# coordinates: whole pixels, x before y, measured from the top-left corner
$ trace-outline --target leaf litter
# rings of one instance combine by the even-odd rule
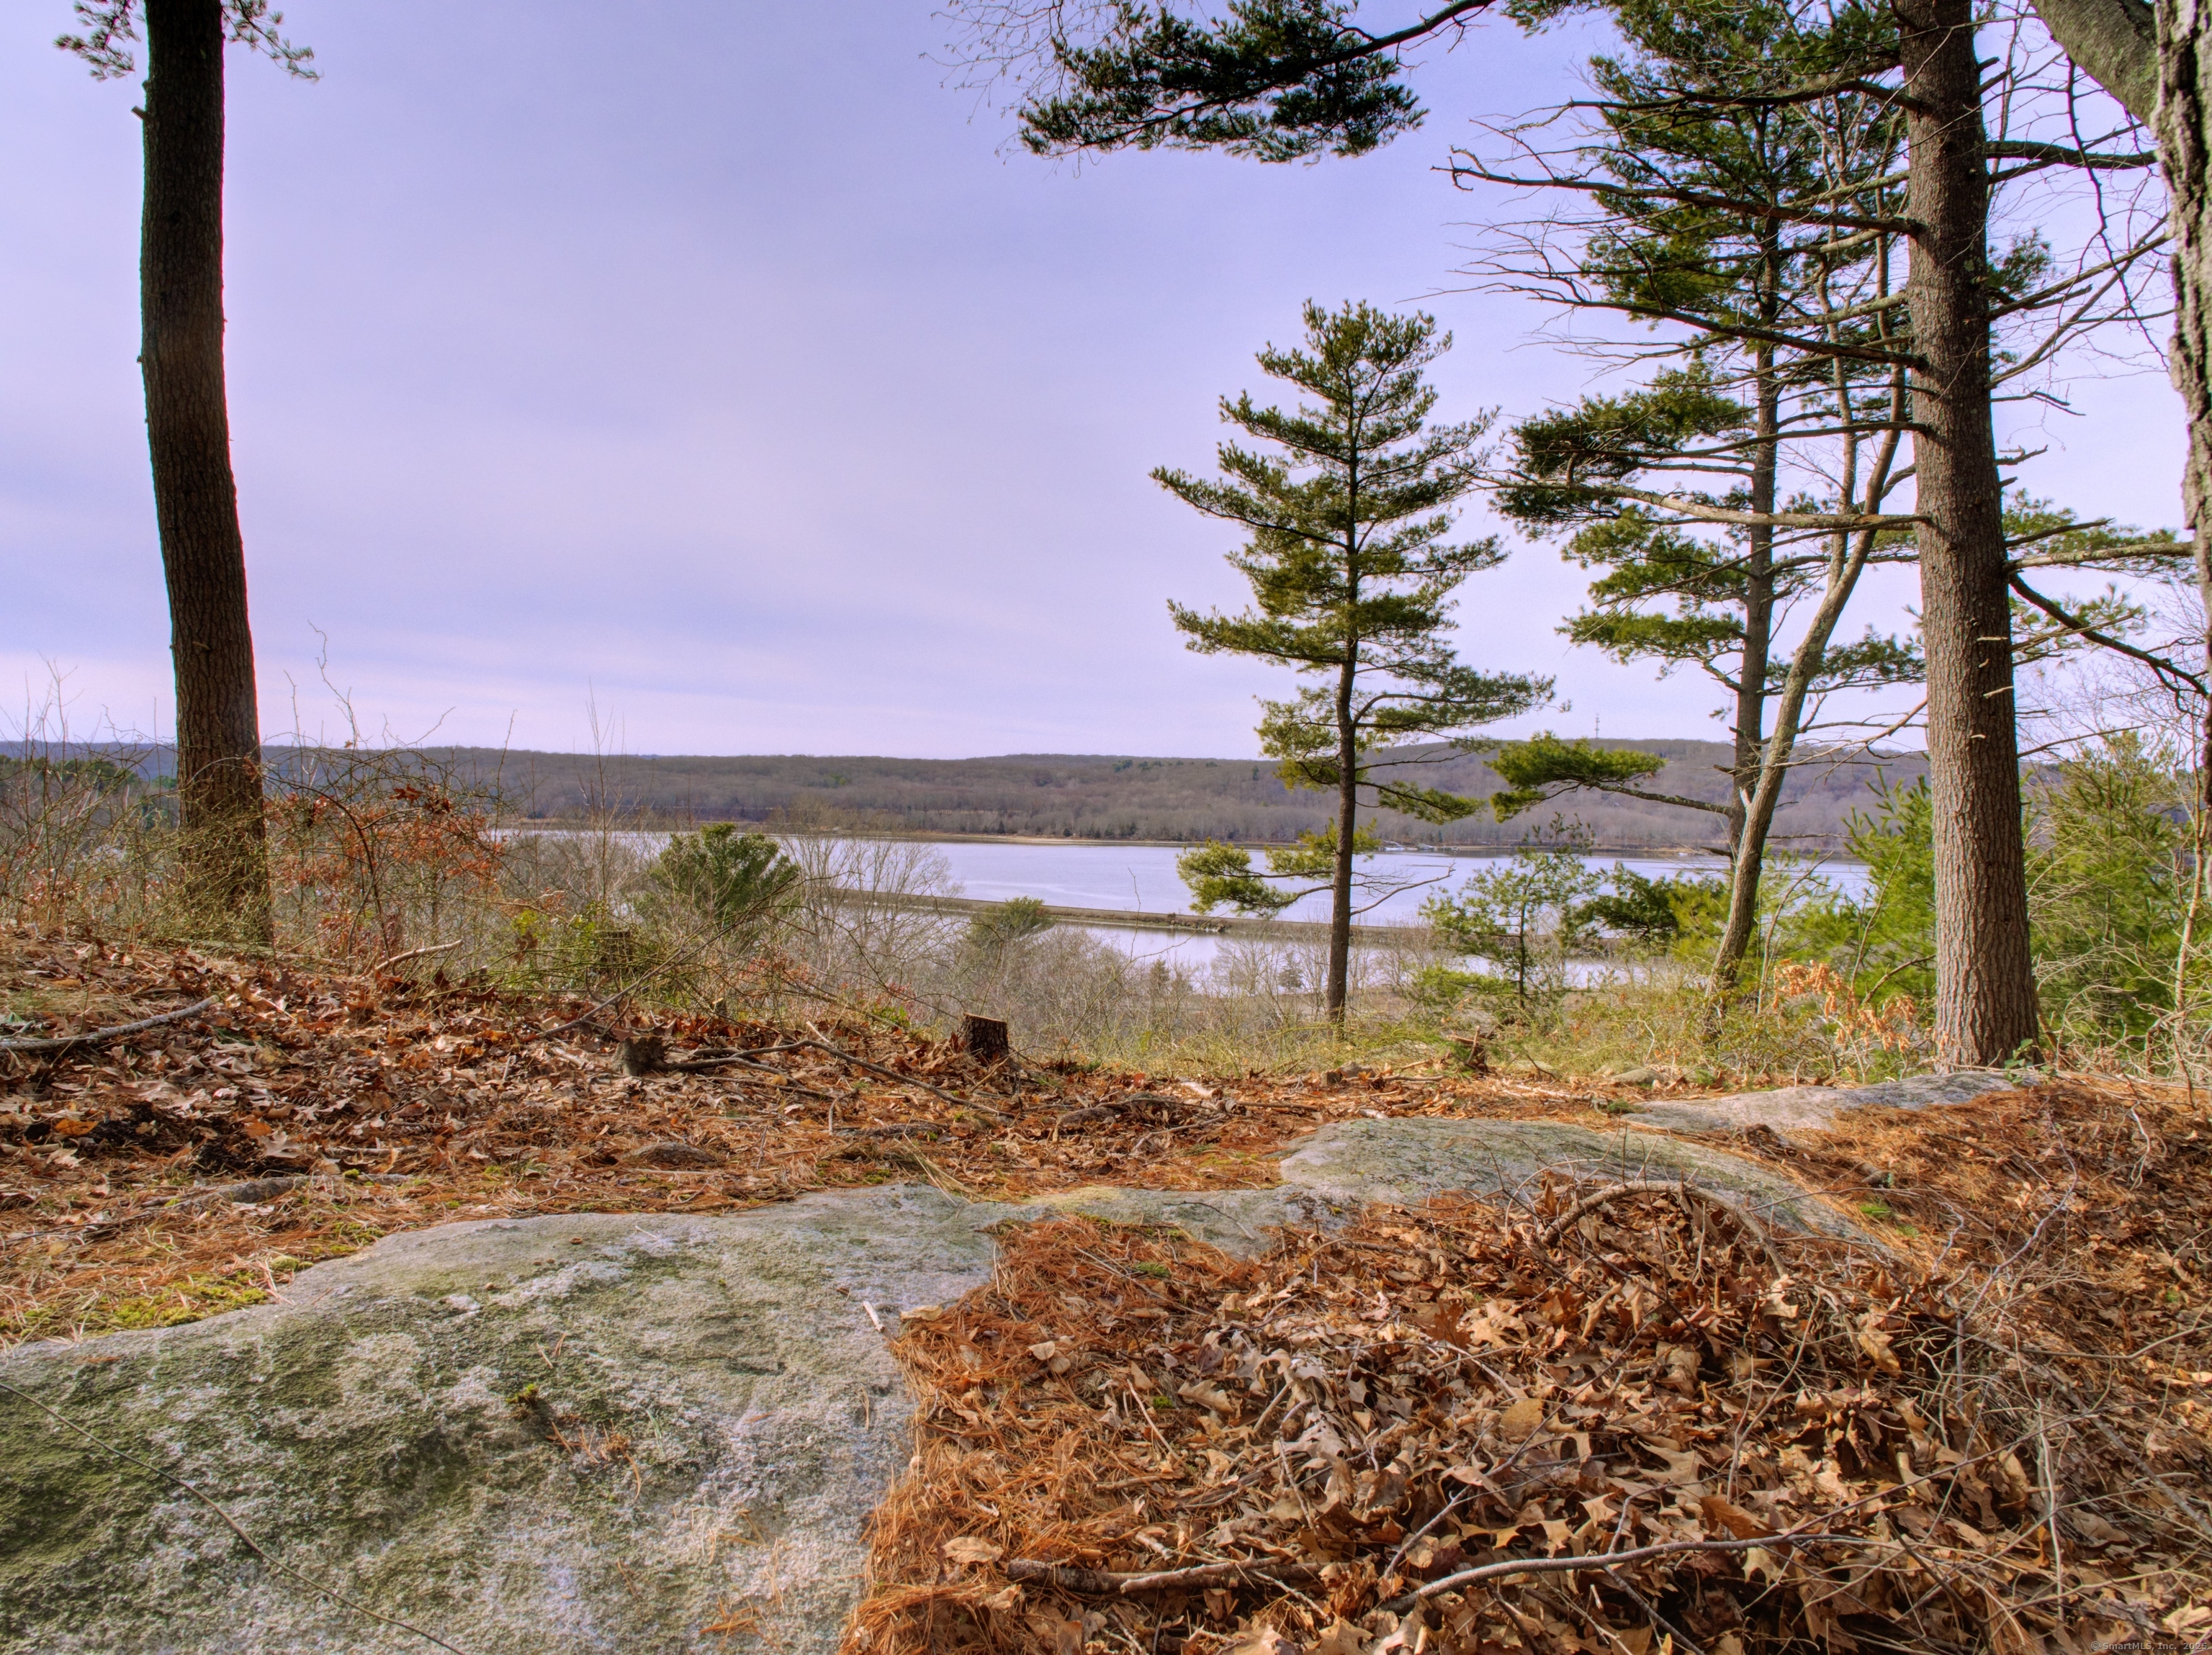
[[[8,925],[0,929],[0,1035],[34,1039],[114,1027],[215,997],[209,1011],[95,1047],[0,1056],[0,1343],[173,1324],[267,1299],[302,1265],[357,1250],[388,1233],[453,1220],[583,1211],[731,1211],[819,1190],[925,1180],[956,1194],[1012,1200],[1101,1181],[1190,1190],[1275,1183],[1275,1161],[1298,1133],[1356,1114],[1460,1112],[1464,1089],[1427,1075],[1269,1076],[1206,1085],[1083,1064],[981,1065],[949,1042],[857,1016],[802,1027],[631,1008],[562,1029],[589,1005],[572,997],[503,992],[429,976],[360,976],[156,946],[56,941]],[[661,1067],[726,1050],[751,1055],[702,1070]]]
[[[1763,1233],[1743,1213],[1675,1189],[1542,1181],[1507,1201],[1443,1198],[1416,1209],[1370,1208],[1339,1233],[1285,1232],[1266,1257],[1240,1260],[1173,1234],[1066,1218],[1010,1232],[993,1282],[904,1331],[894,1346],[920,1397],[915,1462],[874,1520],[869,1591],[846,1632],[847,1652],[1179,1651],[1193,1655],[1504,1655],[1507,1652],[1997,1651],[2002,1655],[2201,1646],[2212,1628],[2203,1291],[2207,1133],[2201,1117],[2079,1088],[2050,1087],[1930,1116],[1886,1111],[1867,1136],[1893,1163],[1893,1197],[1948,1233],[1897,1221],[1885,1246]],[[2020,1156],[2027,1125],[2072,1181],[2000,1192],[1972,1175],[1946,1195],[1942,1167]],[[1862,1188],[1866,1144],[1855,1130],[1817,1135],[1799,1170],[1847,1166]],[[1936,1140],[1921,1163],[1899,1148],[1916,1128]],[[2155,1264],[2163,1288],[2126,1291]]]

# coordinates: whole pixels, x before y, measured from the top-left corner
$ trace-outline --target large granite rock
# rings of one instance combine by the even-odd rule
[[[1804,1086],[1701,1100],[1654,1103],[1635,1112],[1636,1123],[1674,1132],[1698,1135],[1726,1134],[1764,1126],[1787,1137],[1791,1131],[1831,1131],[1841,1112],[1852,1108],[1875,1106],[1915,1110],[1966,1102],[1980,1096],[2033,1082],[2032,1076],[2018,1079],[1986,1070],[1966,1070],[1944,1076],[1925,1075],[1852,1088]]]
[[[1269,1226],[1330,1224],[1369,1203],[1409,1204],[1451,1191],[1522,1198],[1549,1170],[1581,1178],[1684,1180],[1723,1195],[1765,1221],[1784,1228],[1843,1234],[1858,1232],[1851,1218],[1778,1172],[1712,1146],[1644,1130],[1600,1131],[1557,1121],[1404,1118],[1338,1122],[1311,1133],[1280,1164],[1281,1185],[1268,1189],[1193,1192],[1087,1187],[1043,1197],[1041,1204],[1125,1223],[1168,1223],[1231,1252],[1248,1252],[1265,1246]]]
[[[826,1197],[730,1216],[602,1215],[459,1223],[390,1238],[359,1254],[300,1273],[273,1303],[167,1330],[21,1349],[0,1360],[0,1377],[111,1444],[185,1478],[216,1500],[273,1557],[472,1655],[762,1648],[828,1652],[857,1592],[865,1519],[907,1459],[909,1403],[866,1305],[894,1329],[897,1309],[952,1299],[988,1278],[996,1249],[981,1230],[1012,1209],[965,1204],[924,1187]],[[261,1561],[204,1504],[100,1449],[17,1397],[0,1393],[0,1646],[29,1655],[289,1655],[429,1651],[425,1640],[342,1608]]]
[[[928,1188],[882,1188],[722,1216],[599,1215],[462,1223],[389,1238],[358,1255],[301,1273],[278,1301],[172,1329],[21,1349],[0,1357],[0,1379],[112,1446],[185,1478],[220,1504],[272,1558],[470,1655],[638,1655],[707,1650],[829,1655],[859,1588],[865,1520],[907,1458],[909,1404],[884,1341],[898,1310],[951,1300],[988,1278],[996,1223],[1055,1209],[1178,1228],[1239,1252],[1263,1247],[1271,1225],[1334,1223],[1366,1202],[1411,1203],[1451,1190],[1521,1196],[1550,1168],[1589,1177],[1681,1178],[1722,1191],[1779,1226],[1844,1230],[1850,1220],[1781,1174],[1711,1145],[1644,1131],[1598,1132],[1561,1123],[1419,1118],[1339,1123],[1312,1134],[1283,1161],[1279,1188],[1225,1191],[1076,1191],[1028,1208],[963,1203]],[[19,1397],[0,1392],[0,1646],[33,1655],[398,1655],[432,1645],[337,1603],[259,1558],[210,1510],[173,1485],[106,1452]]]

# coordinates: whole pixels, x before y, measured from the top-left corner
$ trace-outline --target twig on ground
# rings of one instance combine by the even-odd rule
[[[819,1051],[841,1061],[901,1085],[914,1087],[929,1093],[951,1104],[1004,1121],[1011,1117],[967,1099],[960,1098],[930,1083],[857,1057],[827,1041],[809,1040],[793,1043],[789,1049],[806,1048]]]
[[[1795,1531],[1749,1538],[1723,1540],[1673,1541],[1625,1550],[1565,1557],[1510,1559],[1462,1570],[1425,1584],[1412,1594],[1412,1601],[1421,1601],[1485,1580],[1507,1575],[1608,1571],[1619,1566],[1663,1556],[1696,1553],[1725,1553],[1762,1548],[1780,1551],[1798,1544],[1832,1543],[1869,1545],[1881,1543],[1871,1537]]]
[[[186,1191],[166,1202],[155,1210],[184,1210],[228,1202],[233,1204],[259,1203],[313,1183],[316,1174],[285,1174]],[[355,1173],[349,1181],[359,1183],[398,1184],[413,1181],[414,1174]],[[331,1178],[332,1184],[341,1186],[348,1180],[341,1175]]]
[[[1663,1194],[1674,1199],[1688,1212],[1692,1201],[1717,1209],[1732,1217],[1779,1272],[1788,1274],[1789,1267],[1773,1248],[1765,1228],[1739,1204],[1684,1180],[1631,1179],[1610,1185],[1576,1202],[1546,1226],[1539,1239],[1547,1247],[1577,1220],[1626,1196],[1642,1193]]]
[[[1321,1579],[1322,1565],[1275,1563],[1268,1561],[1218,1562],[1169,1570],[1127,1573],[1103,1571],[1016,1558],[1003,1564],[1009,1579],[1036,1582],[1087,1595],[1133,1595],[1157,1591],[1181,1590],[1251,1580],[1266,1580],[1285,1584]]]
[[[208,997],[182,1008],[124,1025],[67,1036],[0,1041],[0,1052],[27,1054],[57,1053],[83,1046],[97,1046],[124,1037],[188,1017],[216,1003],[214,997]]]
[[[447,943],[406,950],[392,955],[372,966],[366,974],[374,977],[395,966],[416,959],[447,953],[464,946],[465,939],[457,939]]]

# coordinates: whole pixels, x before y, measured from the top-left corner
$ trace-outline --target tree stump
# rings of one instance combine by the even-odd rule
[[[1002,1061],[1010,1055],[1009,1028],[1006,1021],[965,1013],[961,1021],[961,1042],[969,1055],[980,1060],[992,1062]]]

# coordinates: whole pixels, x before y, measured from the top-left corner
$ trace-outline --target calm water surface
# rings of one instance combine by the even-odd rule
[[[1191,912],[1189,891],[1176,872],[1176,846],[1103,844],[1093,841],[1022,843],[948,840],[924,842],[944,858],[957,895],[991,902],[1027,895],[1054,906],[1169,914]],[[1455,894],[1469,876],[1506,861],[1504,855],[1449,855],[1406,850],[1358,858],[1358,869],[1389,889],[1359,897],[1359,924],[1408,924],[1419,922],[1420,906],[1433,895]],[[1187,936],[1101,924],[1097,932],[1141,959],[1162,958],[1187,971],[1203,972],[1225,943],[1213,935]],[[1721,873],[1726,865],[1718,857],[1632,855],[1583,857],[1584,865],[1609,876],[1617,863],[1647,878]],[[1863,895],[1869,882],[1864,864],[1829,859],[1818,866],[1818,875],[1850,896]],[[1285,918],[1324,922],[1328,917],[1328,894],[1323,890],[1304,897],[1283,912]],[[657,850],[666,834],[636,834],[640,845]],[[1264,853],[1254,852],[1255,864],[1264,867]]]
[[[1190,913],[1190,894],[1175,870],[1179,847],[1073,842],[1062,845],[936,840],[932,846],[944,858],[963,896],[994,901],[1029,895],[1050,906],[1164,913]],[[1391,888],[1386,894],[1360,898],[1359,924],[1409,924],[1418,921],[1422,904],[1435,894],[1455,893],[1469,876],[1507,860],[1504,856],[1454,856],[1412,851],[1387,852],[1358,858],[1358,869]],[[1202,974],[1227,942],[1212,934],[1190,937],[1101,925],[1098,933],[1140,959],[1164,959],[1179,969]],[[1619,864],[1647,878],[1722,873],[1727,864],[1717,856],[1586,856],[1584,864],[1606,876]],[[1820,867],[1820,876],[1854,897],[1863,893],[1869,881],[1863,864],[1831,861]],[[1304,897],[1283,912],[1285,918],[1324,922],[1328,917],[1329,895],[1325,890]],[[1263,854],[1254,852],[1255,866],[1264,866]]]
[[[1190,912],[1190,894],[1175,871],[1177,846],[1079,843],[1060,845],[955,841],[934,843],[966,896],[988,901],[1030,895],[1049,905],[1169,913]],[[1501,857],[1388,852],[1358,858],[1359,870],[1399,888],[1360,916],[1362,924],[1403,924],[1416,921],[1422,904],[1434,894],[1454,893],[1470,876],[1505,860]],[[1618,863],[1646,877],[1721,873],[1726,864],[1716,856],[1586,856],[1584,864],[1607,875]],[[1822,876],[1850,894],[1860,894],[1868,882],[1863,864],[1829,862],[1821,868]],[[1319,891],[1284,911],[1285,918],[1323,921],[1328,918],[1328,894]],[[1255,851],[1254,864],[1264,868],[1264,857]]]

